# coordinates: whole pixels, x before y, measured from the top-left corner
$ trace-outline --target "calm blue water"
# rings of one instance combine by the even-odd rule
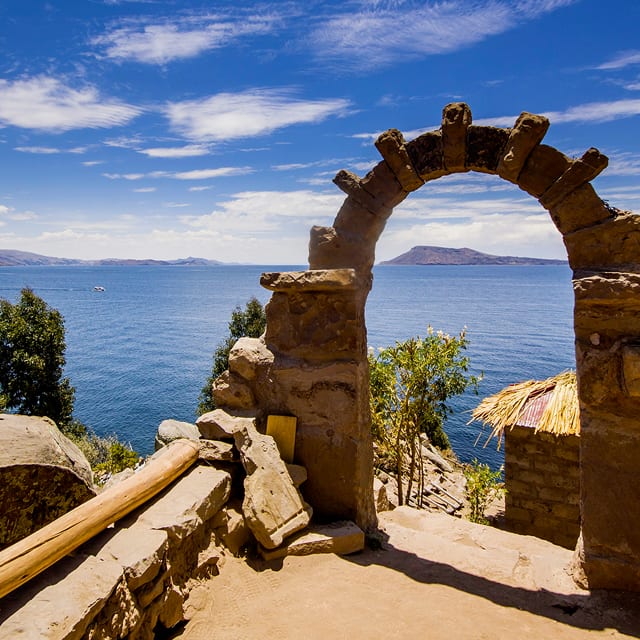
[[[211,267],[137,267],[41,267],[0,268],[0,297],[15,301],[22,287],[29,286],[51,306],[58,309],[65,318],[67,346],[67,373],[76,389],[75,416],[102,435],[115,433],[144,455],[152,451],[154,431],[164,418],[194,421],[198,395],[210,370],[212,351],[226,334],[231,311],[254,295],[265,304],[271,294],[258,285],[262,271],[288,270],[292,267],[229,266]],[[498,467],[502,459],[493,446],[486,449],[472,447],[479,428],[466,425],[468,413],[482,397],[518,380],[546,377],[575,366],[572,325],[572,298],[570,270],[565,266],[517,267],[438,266],[434,267],[377,267],[367,310],[369,344],[377,348],[414,335],[425,335],[427,325],[454,334],[466,326],[473,373],[485,372],[478,397],[470,393],[455,401],[456,413],[445,426],[455,450],[463,461],[476,457]],[[105,293],[93,293],[94,285],[105,286]]]

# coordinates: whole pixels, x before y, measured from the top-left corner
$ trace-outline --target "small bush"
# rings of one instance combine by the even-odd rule
[[[92,469],[97,476],[102,476],[106,474],[115,474],[127,468],[134,468],[139,460],[138,454],[128,445],[123,443],[114,435],[102,438],[82,425],[83,429],[66,430],[65,434],[81,451],[87,459]]]
[[[486,509],[494,499],[505,492],[504,486],[502,482],[502,469],[493,472],[488,465],[481,463],[475,458],[470,465],[467,464],[463,472],[467,482],[465,489],[465,493],[470,505],[470,511],[469,520],[476,523],[487,524],[488,522],[484,514]]]

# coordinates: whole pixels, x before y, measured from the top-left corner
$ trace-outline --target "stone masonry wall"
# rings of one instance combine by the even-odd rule
[[[216,528],[224,527],[223,508],[229,496],[231,481],[228,472],[200,465],[193,468],[155,499],[123,519],[115,528],[109,528],[20,588],[3,598],[0,603],[0,638],[62,640],[152,640],[157,632],[172,628],[184,619],[183,605],[188,594],[189,580],[216,575],[216,567],[224,552],[216,543]]]
[[[507,529],[516,533],[536,536],[573,550],[578,539],[580,524],[580,490],[579,437],[575,435],[560,436],[539,432],[530,427],[516,426],[505,432],[505,524]]]

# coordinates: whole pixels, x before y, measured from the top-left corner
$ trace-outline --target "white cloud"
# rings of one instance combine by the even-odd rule
[[[249,167],[221,167],[214,169],[204,169],[173,173],[167,176],[170,177],[181,180],[200,180],[223,177],[232,176],[245,175],[253,172],[253,169]]]
[[[202,16],[174,16],[170,19],[153,23],[148,21],[130,21],[92,40],[92,44],[101,47],[106,57],[117,60],[131,60],[142,63],[163,65],[172,61],[196,57],[203,52],[224,46],[234,40],[243,36],[264,34],[271,30],[275,18],[271,16],[245,16],[239,15],[234,19],[204,15]]]
[[[104,161],[94,160],[96,161],[83,161],[82,164],[84,166],[90,167],[92,166],[96,166],[104,163]]]
[[[308,242],[308,231],[312,224],[331,224],[344,199],[344,195],[337,193],[328,194],[307,190],[285,191],[251,191],[236,193],[231,199],[218,203],[216,208],[209,214],[201,216],[188,216],[180,220],[188,226],[201,229],[214,229],[224,233],[231,233],[250,236],[260,233],[286,233],[286,229],[298,224],[300,232],[307,239],[302,241],[305,247]]]
[[[202,191],[209,190],[212,188],[209,184],[204,186],[193,186],[188,188],[188,191],[193,192],[198,192]]]
[[[139,193],[151,193],[157,191],[156,187],[143,187],[141,188],[133,189],[134,192]]]
[[[349,107],[349,101],[342,99],[306,100],[296,98],[293,91],[289,89],[255,89],[237,93],[221,93],[207,98],[171,103],[166,108],[166,114],[173,128],[190,139],[206,141],[219,141],[263,135],[288,126],[303,123],[317,123],[331,116],[340,116],[345,114]]]
[[[86,128],[105,128],[127,124],[143,111],[139,108],[114,99],[102,96],[95,87],[87,86],[77,89],[67,86],[57,79],[44,76],[38,76],[33,78],[11,81],[0,79],[0,122],[17,127],[58,132]]]
[[[640,155],[629,152],[615,152],[610,154],[609,160],[609,164],[606,171],[606,176],[635,176],[640,175]]]
[[[87,151],[87,147],[76,147],[68,149],[62,149],[54,147],[36,146],[19,146],[14,149],[19,152],[36,154],[49,155],[62,153],[83,154]]]
[[[523,21],[533,19],[543,14],[571,4],[577,0],[523,0],[519,2],[501,2],[494,0],[452,0],[430,3],[414,1],[362,3],[358,10],[348,3],[344,12],[331,17],[306,38],[315,49],[319,57],[329,60],[340,60],[340,67],[349,66],[362,70],[375,69],[405,58],[442,54],[460,50],[515,27]]]
[[[269,264],[301,264],[306,263],[310,225],[331,225],[345,197],[336,189],[328,192],[302,189],[291,191],[243,191],[218,201],[209,214],[199,215],[121,217],[99,221],[91,219],[68,222],[56,220],[56,226],[33,237],[0,236],[4,245],[48,254],[75,257],[134,257],[173,258],[195,255],[229,261]],[[512,192],[503,196],[491,190],[491,182],[502,183],[497,177],[465,175],[459,179],[440,179],[453,190],[431,193],[434,183],[430,183],[399,206],[391,217],[377,247],[378,260],[391,258],[420,243],[456,247],[468,246],[488,253],[540,257],[565,257],[561,236],[555,229],[549,216],[535,200],[524,195],[514,186],[508,185]],[[455,189],[468,179],[470,185],[488,187],[485,193],[472,193],[467,198]],[[184,204],[177,201],[164,203],[166,207]],[[632,200],[638,192],[629,192]]]
[[[579,122],[605,122],[640,115],[640,99],[631,99],[608,102],[599,102],[589,103],[570,108],[564,111],[553,111],[542,114],[549,118],[552,123]]]
[[[146,174],[140,173],[118,174],[120,173],[103,173],[102,175],[107,178],[114,180],[119,179],[123,179],[132,181],[139,180],[147,176]]]
[[[115,173],[103,173],[102,175],[107,178],[112,180],[123,179],[132,181],[147,178],[166,178],[182,180],[200,180],[241,175],[245,175],[253,172],[252,167],[219,167],[210,169],[201,169],[182,172],[178,172],[156,171],[148,173],[131,173],[127,174]]]
[[[22,146],[20,147],[15,147],[15,150],[20,152],[27,153],[48,155],[61,153],[61,149],[50,147],[44,147],[30,146],[26,147]]]
[[[596,69],[605,70],[615,70],[623,68],[630,65],[636,65],[640,64],[640,51],[636,50],[629,50],[631,51],[626,51],[619,54],[610,60],[596,67]]]
[[[415,245],[424,244],[458,248],[467,247],[493,254],[566,259],[561,236],[553,224],[547,212],[533,199],[510,196],[502,198],[467,199],[453,195],[449,197],[410,197],[396,208],[376,248],[377,260],[386,260],[405,252]],[[516,188],[511,186],[513,192],[519,194]],[[422,189],[429,189],[430,184]]]
[[[210,152],[209,147],[205,145],[188,145],[181,147],[158,147],[154,148],[140,149],[139,153],[155,158],[175,158],[194,157],[206,155]]]
[[[5,219],[18,222],[25,221],[33,220],[39,218],[34,212],[30,211],[17,211],[13,208],[5,205],[0,205],[0,216],[3,216]],[[3,220],[2,225],[6,224]]]

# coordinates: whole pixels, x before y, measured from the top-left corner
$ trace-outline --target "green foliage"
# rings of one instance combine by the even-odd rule
[[[369,355],[370,379],[370,402],[373,436],[381,456],[395,473],[398,482],[399,498],[402,504],[402,478],[405,471],[409,479],[404,500],[410,495],[416,469],[420,477],[422,466],[420,435],[424,434],[437,446],[444,449],[449,448],[449,441],[443,429],[443,422],[451,410],[448,402],[451,397],[461,394],[470,386],[477,389],[478,378],[468,374],[469,359],[460,353],[466,348],[467,342],[464,331],[453,337],[439,332],[435,333],[429,326],[426,338],[415,337],[380,350],[377,357],[371,349]]]
[[[139,458],[138,454],[127,445],[118,440],[116,436],[101,437],[74,420],[76,427],[73,431],[66,431],[65,435],[76,444],[85,456],[96,475],[115,474],[127,468],[135,467]],[[76,426],[80,425],[82,429]]]
[[[75,391],[68,378],[62,378],[65,361],[65,335],[63,318],[59,312],[51,308],[29,288],[23,288],[19,302],[12,304],[5,300],[0,300],[0,410],[11,410],[28,415],[48,416],[62,429],[71,423]]]
[[[487,507],[494,499],[505,492],[504,486],[502,482],[502,469],[493,472],[488,465],[481,463],[474,459],[471,464],[467,465],[464,470],[464,475],[467,482],[465,489],[465,493],[470,505],[470,511],[469,520],[483,524],[489,523],[484,514]]]
[[[228,369],[229,352],[237,340],[243,337],[260,337],[266,328],[266,316],[264,308],[257,298],[253,297],[246,304],[244,310],[237,306],[232,313],[228,326],[229,334],[216,348],[213,355],[212,371],[200,393],[197,414],[201,415],[216,408],[212,393],[212,386],[215,379]]]

